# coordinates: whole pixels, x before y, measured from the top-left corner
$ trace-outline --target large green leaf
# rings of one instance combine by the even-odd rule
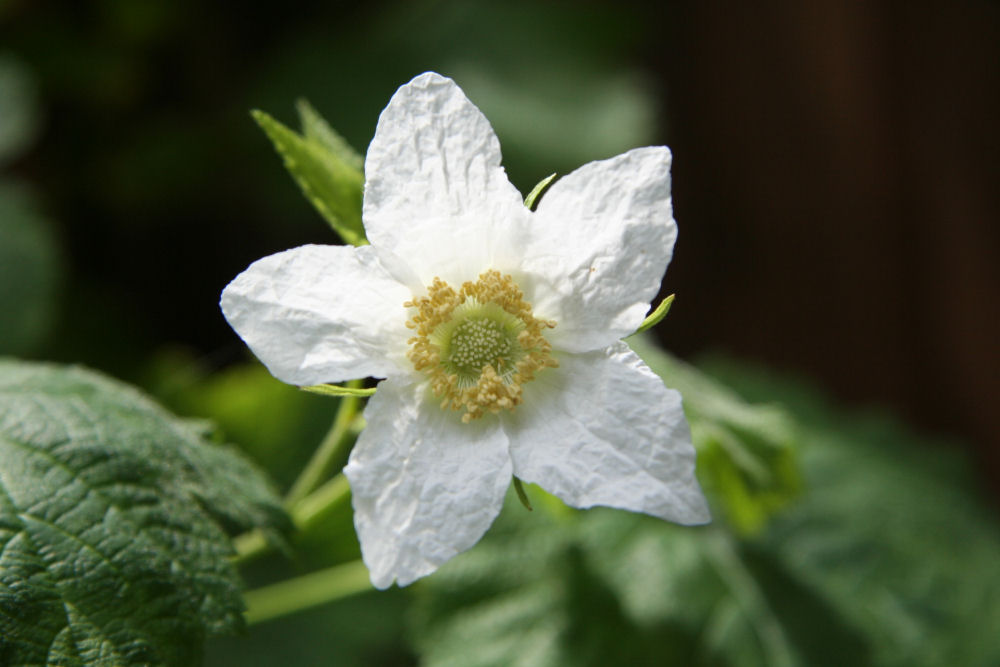
[[[307,198],[334,229],[347,243],[358,245],[366,242],[361,216],[362,196],[364,181],[360,157],[306,102],[300,102],[299,106],[304,134],[300,135],[262,111],[252,111],[253,117],[274,144],[275,150],[282,156],[285,165]]]
[[[173,417],[132,388],[87,370],[3,360],[0,364],[0,665],[192,665],[198,662],[204,636],[238,629],[242,626],[240,583],[231,562],[230,534],[257,526],[270,531],[287,529],[288,521],[264,477],[233,449],[207,441],[201,427]]]

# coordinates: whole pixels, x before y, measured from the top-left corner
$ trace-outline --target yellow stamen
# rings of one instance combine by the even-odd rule
[[[524,301],[523,294],[511,276],[490,270],[480,275],[477,281],[464,283],[458,292],[439,278],[434,278],[426,295],[403,304],[417,311],[406,324],[416,335],[407,340],[411,347],[408,355],[416,370],[428,373],[432,391],[440,398],[442,409],[465,410],[462,420],[466,423],[490,413],[513,409],[522,402],[522,385],[532,380],[540,369],[559,366],[551,354],[551,345],[544,339],[543,330],[555,327],[555,322],[534,318],[530,304]]]

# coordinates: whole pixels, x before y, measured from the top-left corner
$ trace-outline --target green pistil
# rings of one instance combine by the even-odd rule
[[[465,386],[477,382],[484,366],[492,366],[499,376],[507,378],[514,372],[517,363],[525,354],[518,341],[518,335],[525,327],[523,321],[494,303],[479,303],[476,299],[469,298],[454,309],[450,320],[439,325],[430,338],[439,347],[441,363],[447,372],[458,376],[460,385]]]

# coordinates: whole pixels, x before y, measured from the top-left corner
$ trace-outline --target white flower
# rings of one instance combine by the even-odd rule
[[[620,340],[641,324],[670,259],[676,234],[670,199],[670,151],[665,147],[642,148],[586,165],[553,184],[532,213],[506,177],[497,138],[486,118],[450,79],[426,72],[398,90],[382,113],[366,157],[363,217],[370,246],[356,247],[308,245],[266,257],[254,263],[224,290],[221,303],[226,318],[277,379],[302,386],[366,377],[385,378],[363,412],[367,422],[344,469],[352,488],[356,529],[375,587],[410,584],[477,542],[497,516],[513,475],[539,485],[577,508],[605,505],[641,512],[685,524],[705,523],[710,517],[694,474],[694,451],[678,393],[671,390]]]

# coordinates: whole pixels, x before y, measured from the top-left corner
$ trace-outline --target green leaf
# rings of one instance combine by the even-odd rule
[[[333,228],[348,244],[359,245],[366,243],[361,216],[362,196],[364,177],[357,160],[358,155],[309,108],[299,105],[306,134],[301,136],[259,109],[251,112],[254,119],[266,133],[289,171],[307,198]]]
[[[255,527],[274,532],[287,530],[289,522],[264,477],[233,449],[208,442],[200,426],[177,419],[128,386],[83,369],[0,360],[0,663],[7,665],[197,665],[204,636],[242,628],[240,583],[230,560],[233,552],[229,535]]]
[[[350,167],[359,172],[363,171],[363,157],[338,133],[333,129],[305,99],[299,99],[296,103],[296,108],[300,118],[302,133],[307,141],[320,144]]]
[[[6,182],[0,182],[0,354],[27,354],[38,350],[47,337],[55,316],[57,287],[60,281],[60,257],[55,231],[46,218],[39,214],[36,204],[25,189]]]
[[[768,518],[795,498],[802,488],[797,456],[797,436],[793,422],[782,408],[775,405],[751,405],[725,386],[653,345],[643,335],[629,338],[628,343],[670,387],[681,392],[698,454],[699,479],[723,509],[726,516],[738,531],[750,533],[762,529]]]

